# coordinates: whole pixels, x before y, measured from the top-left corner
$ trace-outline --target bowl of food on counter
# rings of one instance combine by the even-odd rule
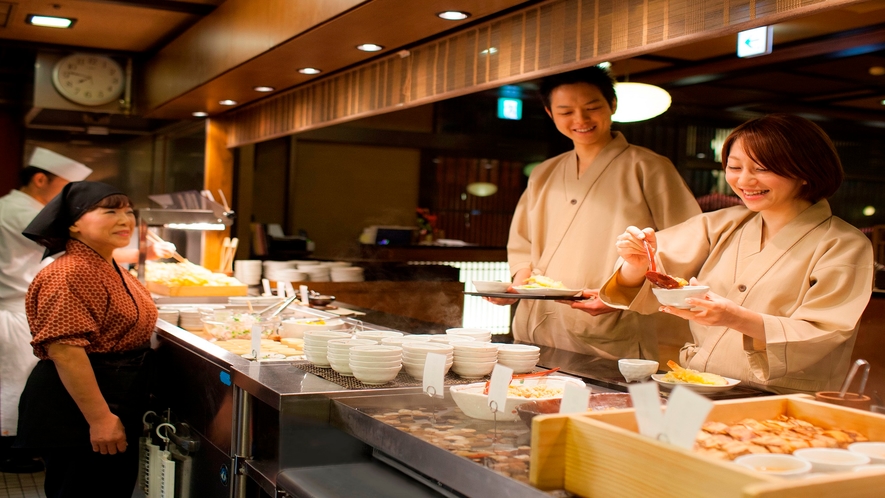
[[[304,318],[299,319],[287,319],[282,321],[280,325],[279,333],[281,337],[290,337],[299,338],[303,337],[306,331],[315,330],[340,330],[346,327],[345,321],[338,319]]]
[[[202,321],[205,332],[215,339],[219,340],[242,339],[250,339],[253,327],[257,325],[261,327],[262,337],[271,338],[276,335],[281,323],[279,317],[268,319],[248,313],[233,313],[228,312],[215,312],[214,316],[203,314]]]
[[[588,411],[600,411],[633,408],[632,399],[628,393],[591,393],[588,402]],[[531,421],[536,415],[553,414],[559,413],[561,402],[561,397],[552,399],[531,401],[518,405],[516,409],[519,417],[525,424],[531,427]],[[666,405],[666,399],[660,398],[661,404]]]
[[[478,281],[474,280],[472,282],[477,292],[484,293],[505,293],[509,288],[511,284],[509,282],[495,281]]]
[[[510,421],[520,420],[516,407],[529,401],[539,401],[556,399],[561,400],[565,384],[570,383],[584,387],[584,383],[577,379],[569,377],[552,375],[539,378],[514,379],[509,386],[506,406],[499,408],[497,415],[490,410],[488,403],[488,394],[484,393],[486,386],[486,382],[452,386],[450,390],[451,395],[457,406],[467,416],[478,419],[489,420]]]

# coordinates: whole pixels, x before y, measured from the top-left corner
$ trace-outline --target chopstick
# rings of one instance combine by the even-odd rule
[[[147,238],[151,239],[155,243],[163,243],[167,242],[157,235],[152,232],[148,230],[147,233]],[[187,259],[182,256],[175,250],[172,255],[173,259],[174,259],[181,263],[189,263]]]

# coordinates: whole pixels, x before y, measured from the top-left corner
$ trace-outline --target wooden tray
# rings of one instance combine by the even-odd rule
[[[780,498],[822,496],[880,498],[885,488],[885,471],[835,473],[801,479],[786,479],[755,472],[724,461],[715,460],[638,434],[633,409],[572,415],[545,415],[534,417],[532,425],[530,483],[543,490],[563,489],[581,496],[606,497],[646,496],[681,498],[732,497]],[[717,401],[707,420],[729,424],[747,418],[762,420],[786,414],[826,428],[834,427],[857,430],[873,441],[885,441],[885,416],[818,402],[806,394],[748,399]]]
[[[163,296],[180,297],[222,296],[246,296],[248,292],[248,286],[168,286],[154,282],[147,282],[147,287],[150,292]]]

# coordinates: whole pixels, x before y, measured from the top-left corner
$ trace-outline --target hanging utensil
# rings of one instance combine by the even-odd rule
[[[647,239],[643,239],[643,242],[649,262],[650,268],[645,275],[646,279],[656,286],[666,289],[674,289],[682,287],[682,284],[677,280],[671,276],[657,271],[655,259],[650,245]]]
[[[840,398],[845,398],[846,393],[856,374],[859,368],[863,366],[864,370],[857,394],[863,395],[868,378],[870,367],[869,363],[863,359],[857,359],[853,365],[840,390],[839,395]]]

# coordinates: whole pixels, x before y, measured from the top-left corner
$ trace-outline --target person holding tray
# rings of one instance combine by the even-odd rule
[[[663,320],[610,308],[596,299],[598,289],[615,265],[618,254],[606,241],[613,240],[624,225],[637,224],[665,228],[681,222],[701,212],[690,190],[669,160],[647,149],[629,144],[621,133],[611,131],[612,116],[618,105],[612,78],[604,69],[594,66],[545,78],[539,89],[545,108],[559,132],[573,141],[574,149],[544,162],[533,170],[513,217],[508,244],[508,258],[514,286],[521,285],[534,274],[545,275],[571,289],[583,289],[585,300],[570,305],[547,300],[522,300],[517,308],[512,327],[515,340],[609,358],[657,358],[657,330]],[[487,298],[495,304],[514,304],[514,299]],[[685,327],[680,323],[671,321],[668,327]]]
[[[734,130],[723,143],[722,156],[728,183],[745,205],[703,214],[661,232],[631,226],[617,238],[616,248],[623,261],[601,290],[600,299],[612,306],[648,314],[660,311],[689,321],[694,341],[681,349],[680,364],[684,367],[737,379],[748,385],[777,393],[813,392],[838,389],[848,370],[861,316],[871,296],[874,268],[872,245],[864,234],[833,215],[826,199],[839,188],[844,174],[834,145],[822,129],[807,119],[789,115],[771,115],[746,122]],[[655,253],[659,264],[673,276],[691,278],[691,283],[710,286],[706,295],[685,300],[686,309],[659,305],[645,276],[649,266],[646,241]]]

